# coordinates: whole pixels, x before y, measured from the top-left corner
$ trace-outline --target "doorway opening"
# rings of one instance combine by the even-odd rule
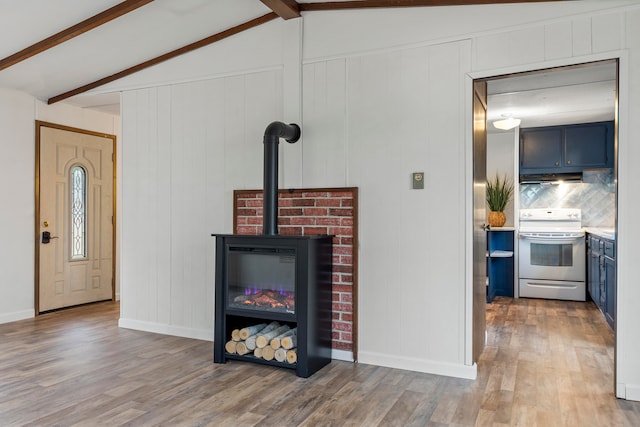
[[[507,220],[505,226],[512,227],[514,236],[513,249],[514,256],[512,284],[513,298],[519,298],[518,243],[519,211],[523,209],[548,208],[576,208],[582,211],[582,226],[589,230],[603,230],[615,239],[617,232],[618,162],[617,123],[619,74],[617,58],[582,64],[496,76],[475,80],[487,83],[486,145],[486,177],[505,176],[514,184],[514,196],[505,209]],[[613,123],[613,157],[611,167],[585,168],[577,182],[563,182],[545,178],[539,182],[529,182],[521,179],[521,133],[528,129],[555,129],[589,123],[609,123]],[[599,303],[600,295],[594,297],[589,290],[589,272],[586,272],[585,303],[600,306],[599,310],[591,310],[590,315],[607,317]],[[610,302],[613,312],[612,328],[614,336],[613,350],[614,392],[616,355],[615,332],[615,291]],[[521,123],[505,130],[494,127],[494,121],[516,119]],[[552,302],[558,307],[577,303],[558,301]],[[478,327],[474,322],[474,337]]]
[[[35,256],[35,314],[95,302],[115,299],[115,136],[44,122],[36,121]]]

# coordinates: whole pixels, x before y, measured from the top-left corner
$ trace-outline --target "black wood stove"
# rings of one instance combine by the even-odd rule
[[[214,363],[224,363],[229,359],[249,361],[294,369],[299,377],[308,377],[331,361],[332,298],[331,293],[332,269],[332,236],[279,236],[277,230],[277,208],[278,148],[279,138],[284,138],[292,144],[299,139],[300,131],[298,125],[275,122],[267,127],[264,138],[264,182],[263,235],[216,235],[215,318],[214,345]],[[254,352],[240,354],[227,351],[226,343],[232,340],[232,331],[253,326],[269,324],[274,321],[296,332],[295,362],[257,357]]]

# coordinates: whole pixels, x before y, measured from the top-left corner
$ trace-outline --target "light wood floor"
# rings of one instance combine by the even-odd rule
[[[640,426],[640,403],[616,400],[613,393],[613,335],[592,303],[497,298],[488,308],[488,345],[479,364],[479,378],[473,381],[351,363],[335,361],[308,379],[295,378],[294,371],[235,361],[222,365],[212,363],[212,343],[117,328],[118,304],[104,303],[48,314],[35,319],[0,325],[0,426],[28,425],[43,426],[94,426],[98,425],[167,426],[298,426],[410,426],[513,425],[530,426]]]

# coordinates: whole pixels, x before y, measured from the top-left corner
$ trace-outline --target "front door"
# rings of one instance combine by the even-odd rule
[[[38,238],[36,254],[38,268],[36,284],[36,308],[40,312],[92,302],[114,299],[113,266],[113,246],[114,182],[113,159],[115,137],[46,123],[37,122],[38,171],[37,182]]]
[[[473,362],[477,362],[484,347],[486,324],[486,286],[487,280],[486,257],[486,233],[485,229],[486,211],[486,135],[487,85],[486,81],[474,81],[473,118],[474,122],[473,129],[473,182],[474,186],[473,203],[473,329]]]

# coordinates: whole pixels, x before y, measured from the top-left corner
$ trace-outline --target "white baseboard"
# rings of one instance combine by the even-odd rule
[[[625,388],[625,394],[624,398],[627,400],[636,401],[640,401],[640,385],[631,384],[627,384]]]
[[[339,360],[343,361],[352,362],[354,361],[353,354],[351,351],[340,350],[332,349],[331,354],[332,361],[333,360]]]
[[[175,336],[208,341],[213,341],[213,331],[189,328],[177,326],[137,320],[120,318],[118,324],[119,327],[129,329]]]
[[[35,317],[35,312],[32,308],[28,310],[25,310],[9,313],[0,314],[0,324],[6,323],[33,318]]]
[[[358,355],[358,362],[360,363],[419,372],[475,380],[477,376],[477,364],[471,366],[462,364],[456,364],[422,359],[394,356],[377,353],[360,351]]]

